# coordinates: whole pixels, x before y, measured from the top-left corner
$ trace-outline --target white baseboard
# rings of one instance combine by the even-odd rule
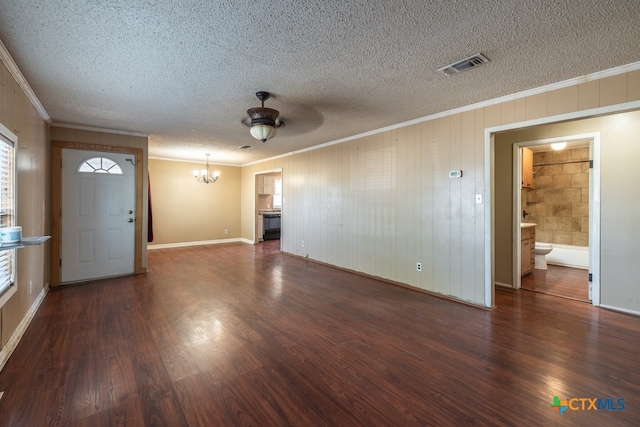
[[[637,315],[635,316],[640,316],[640,311],[631,310],[618,307],[614,306],[604,305],[602,304],[598,307],[608,309],[614,311],[622,312],[628,314]]]
[[[0,370],[2,370],[23,336],[32,319],[33,319],[38,309],[49,290],[49,284],[47,283],[38,296],[14,332],[5,346],[0,351]]]
[[[147,244],[147,250],[185,247],[203,245],[207,245],[229,243],[233,243],[240,242],[249,243],[253,244],[253,242],[246,239],[237,238],[227,239],[214,240],[202,241],[182,242],[163,244]]]

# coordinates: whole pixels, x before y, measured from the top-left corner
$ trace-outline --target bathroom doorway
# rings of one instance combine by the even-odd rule
[[[514,143],[514,186],[514,209],[513,216],[515,228],[514,257],[514,284],[519,288],[581,301],[597,303],[594,299],[592,272],[600,267],[596,265],[599,242],[599,196],[599,168],[594,167],[598,164],[599,138],[598,134],[583,134]]]

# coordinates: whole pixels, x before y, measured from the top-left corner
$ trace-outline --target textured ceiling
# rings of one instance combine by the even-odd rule
[[[0,0],[0,38],[54,123],[96,127],[149,134],[149,154],[154,157],[202,160],[207,152],[215,163],[240,165],[373,130],[466,105],[639,61],[640,7],[638,0],[576,0],[558,1],[522,0],[353,0],[193,0],[183,1],[121,0]],[[242,122],[248,108],[260,105],[254,92],[265,89],[274,95],[265,105],[279,110],[286,125],[275,138],[264,144],[252,138]],[[434,71],[440,67],[481,51],[491,62],[450,78]],[[247,144],[253,147],[245,151],[237,147]]]

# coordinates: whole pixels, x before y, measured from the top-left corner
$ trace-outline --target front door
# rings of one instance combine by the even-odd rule
[[[62,149],[61,196],[61,283],[71,283],[91,279],[131,274],[134,272],[135,224],[135,155],[129,154],[69,149]]]

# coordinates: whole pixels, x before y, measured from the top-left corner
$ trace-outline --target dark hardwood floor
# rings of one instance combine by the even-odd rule
[[[588,302],[588,270],[553,265],[549,264],[547,270],[534,270],[521,278],[521,288],[528,290],[581,301]]]
[[[640,318],[534,292],[497,289],[497,309],[490,311],[457,303],[278,253],[279,241],[257,245],[235,244],[149,251],[149,274],[51,290],[0,376],[0,426],[292,426],[545,425],[640,425]],[[550,406],[556,396],[565,401],[572,398],[615,399],[612,408],[623,398],[623,410],[567,410],[562,414]]]

